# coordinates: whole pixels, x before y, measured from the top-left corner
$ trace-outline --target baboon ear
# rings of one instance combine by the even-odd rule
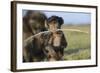
[[[64,22],[63,18],[61,17],[59,17],[59,22],[61,26]]]

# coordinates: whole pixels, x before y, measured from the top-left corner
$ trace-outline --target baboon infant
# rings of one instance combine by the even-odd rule
[[[61,26],[64,22],[62,17],[56,16],[53,16],[49,17],[47,21],[48,21],[48,30],[52,32],[52,38],[51,36],[49,43],[51,44],[48,44],[48,47],[47,45],[45,49],[47,50],[47,54],[46,52],[48,60],[51,60],[49,61],[54,60],[62,60],[63,58],[64,53],[64,49],[67,45],[67,42],[63,32],[59,30],[58,32],[58,29],[61,29]]]

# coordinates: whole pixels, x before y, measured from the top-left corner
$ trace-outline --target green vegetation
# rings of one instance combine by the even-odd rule
[[[63,30],[64,33],[67,40],[68,44],[67,48],[65,48],[64,53],[64,59],[67,60],[75,60],[90,59],[91,57],[91,42],[90,37],[91,39],[90,32],[90,25],[83,25],[85,26],[81,25],[75,25],[77,26],[73,25],[75,26],[71,25],[73,26],[68,26],[66,25],[61,28],[63,29],[73,29],[73,31],[71,31]],[[82,31],[83,32],[74,31],[74,29]],[[89,33],[84,33],[87,32]]]

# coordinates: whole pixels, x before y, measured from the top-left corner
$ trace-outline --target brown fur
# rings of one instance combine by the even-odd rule
[[[56,30],[61,28],[61,26],[63,23],[63,19],[60,17],[61,18],[57,17],[52,17],[54,18],[53,20],[51,16],[48,20],[48,29],[51,31],[47,33],[42,33],[32,38],[30,43],[26,43],[28,44],[24,47],[23,54],[24,55],[23,62],[31,62],[38,61],[42,61],[46,58],[48,61],[57,60],[55,61],[59,60],[62,60],[64,49],[67,45],[67,42],[62,31],[56,31]],[[25,29],[24,32],[25,32],[27,36],[25,37],[28,37],[37,33],[40,32],[40,31],[40,27],[38,27],[39,30],[36,29],[37,27],[38,26],[34,27],[34,30],[32,27],[34,25],[28,24],[29,27],[27,28],[23,28]],[[53,28],[49,25],[56,26],[57,24],[57,27],[56,27],[52,29]],[[57,20],[56,23],[52,23],[52,24],[50,23],[54,21]],[[31,26],[31,30],[29,30],[30,26]],[[45,24],[45,22],[43,22],[41,23]],[[28,18],[28,20],[30,19],[32,18]],[[51,18],[52,20],[52,21],[50,20]],[[43,31],[45,30],[41,30],[42,31]],[[30,16],[32,16],[31,14]],[[46,25],[42,25],[44,26]]]
[[[46,31],[45,23],[47,19],[44,13],[37,11],[28,10],[24,17],[23,18],[23,42],[25,40],[31,36],[36,34],[42,31]],[[33,60],[32,59],[34,58],[31,58],[36,56],[33,56],[33,52],[34,53],[32,50],[37,48],[32,48],[32,45],[34,44],[31,44],[27,43],[28,46],[27,47],[23,47],[23,62],[32,62]],[[42,50],[37,51],[41,54],[38,56],[37,55],[35,59],[38,61],[42,58],[41,55],[43,53]],[[36,45],[37,47],[40,45]]]
[[[64,48],[68,45],[67,44],[66,40],[62,31],[56,31],[55,33],[51,32],[46,33],[42,33],[33,37],[31,42],[26,45],[25,47],[27,51],[25,51],[29,53],[29,55],[27,55],[26,60],[27,58],[28,62],[40,61],[44,61],[45,57],[48,61],[54,60],[58,61],[56,60],[62,60]],[[56,40],[58,41],[55,41]]]
[[[30,36],[38,33],[42,31],[46,31],[45,23],[47,19],[44,13],[42,13],[38,11],[36,11],[28,10],[26,14],[23,18],[23,31],[24,37],[23,35],[24,39],[25,39]]]
[[[67,42],[62,31],[55,31],[57,32],[52,32],[51,38],[50,36],[48,43],[47,41],[48,44],[45,46],[46,53],[45,51],[45,55],[46,54],[49,61],[56,60],[57,61],[58,60],[62,60],[64,53],[64,49],[67,45]]]
[[[48,25],[47,23],[48,27],[48,29],[51,31],[56,30],[61,28],[61,26],[64,22],[62,17],[56,16],[52,16],[50,17],[49,17],[47,21],[48,21]]]
[[[48,20],[48,27],[49,31],[51,31],[53,33],[51,38],[50,39],[49,43],[51,44],[47,45],[47,49],[46,47],[47,53],[46,52],[47,56],[47,57],[49,61],[54,60],[62,60],[64,53],[64,48],[67,47],[67,42],[65,37],[62,31],[57,31],[57,29],[60,29],[62,24],[64,23],[63,18],[58,16],[50,16],[52,17],[48,18],[47,22]]]

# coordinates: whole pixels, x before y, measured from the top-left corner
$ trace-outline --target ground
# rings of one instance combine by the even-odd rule
[[[90,25],[64,25],[63,24],[62,29],[67,29],[67,30],[63,30],[63,31],[68,42],[68,45],[66,49],[65,47],[64,54],[64,60],[77,60],[90,59],[91,57],[91,42],[90,29]],[[68,31],[68,29],[72,29],[70,30]]]

